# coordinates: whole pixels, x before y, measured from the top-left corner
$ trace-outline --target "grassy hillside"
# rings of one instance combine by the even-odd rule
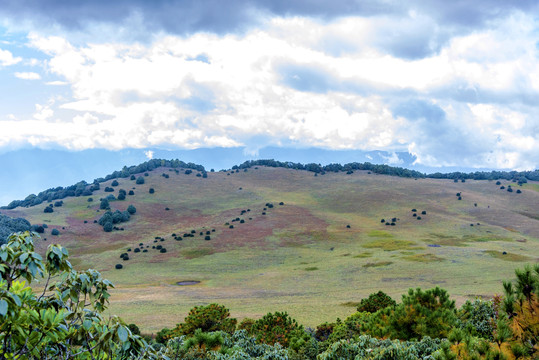
[[[527,262],[539,262],[539,184],[532,182],[520,186],[502,180],[504,186],[512,185],[515,191],[508,192],[492,181],[468,181],[455,183],[451,180],[400,178],[357,171],[352,174],[336,173],[314,176],[312,172],[279,168],[257,167],[247,171],[208,173],[208,178],[161,167],[148,173],[144,184],[138,186],[134,180],[120,179],[113,194],[118,195],[118,189],[133,190],[134,194],[124,200],[110,202],[112,210],[125,210],[131,203],[138,210],[129,221],[115,225],[124,229],[105,233],[100,225],[94,223],[105,211],[99,209],[99,198],[109,195],[103,191],[113,180],[106,181],[91,197],[66,198],[63,206],[54,208],[54,213],[43,213],[46,203],[34,207],[0,211],[5,215],[25,217],[33,224],[49,224],[38,248],[43,251],[51,241],[67,246],[77,268],[95,268],[115,283],[110,311],[140,325],[145,332],[153,332],[181,321],[192,306],[216,302],[226,305],[235,317],[259,317],[270,311],[287,311],[301,323],[310,326],[347,316],[354,311],[354,303],[376,291],[382,290],[396,298],[410,287],[430,288],[437,285],[447,289],[459,302],[478,296],[490,296],[501,291],[501,281],[511,277],[515,268]],[[197,285],[178,286],[177,281],[200,281]],[[133,253],[140,243],[147,252]],[[166,254],[152,248],[159,245],[166,248]],[[124,262],[119,255],[129,253],[130,260]],[[56,227],[61,233],[53,237],[50,232]],[[121,271],[114,268],[119,262],[125,267]],[[393,221],[395,225],[387,225],[380,220]],[[194,229],[194,237],[183,237]],[[208,231],[211,240],[205,240]]]

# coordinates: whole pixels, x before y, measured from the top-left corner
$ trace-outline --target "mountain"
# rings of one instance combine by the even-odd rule
[[[67,247],[77,268],[95,268],[116,285],[112,298],[111,313],[119,314],[125,321],[138,323],[147,332],[155,332],[165,326],[171,327],[182,320],[192,306],[217,302],[233,310],[235,318],[258,317],[284,308],[301,323],[309,326],[347,316],[354,310],[349,306],[379,289],[395,297],[412,288],[441,286],[460,302],[478,296],[488,297],[499,291],[500,280],[511,277],[516,266],[539,260],[539,183],[531,180],[520,185],[512,180],[465,180],[388,176],[365,170],[315,172],[290,168],[262,166],[258,163],[225,171],[213,171],[185,163],[180,167],[157,167],[121,177],[123,169],[111,176],[105,176],[91,195],[71,196],[34,206],[0,210],[2,215],[25,218],[35,225],[46,224],[37,247],[42,253],[52,241]],[[108,201],[111,213],[106,216],[100,200],[112,195],[117,200]],[[111,231],[105,231],[106,222],[111,222]]]
[[[368,162],[376,164],[385,164],[407,168],[425,173],[462,171],[467,172],[491,169],[473,169],[457,167],[451,168],[442,168],[426,167],[414,164],[415,156],[402,152],[393,153],[378,151],[306,149],[267,147],[254,151],[240,147],[235,148],[206,148],[190,150],[134,149],[114,150],[92,149],[80,151],[70,151],[55,149],[22,149],[0,153],[0,164],[3,168],[0,172],[0,205],[6,205],[13,200],[23,199],[30,194],[36,194],[51,187],[68,186],[84,180],[88,182],[126,166],[136,165],[150,158],[178,159],[203,165],[207,169],[228,169],[247,160],[258,159],[270,159],[303,163],[319,163],[323,165],[334,163]]]

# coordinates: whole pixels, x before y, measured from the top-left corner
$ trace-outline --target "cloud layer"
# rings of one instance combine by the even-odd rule
[[[14,107],[0,116],[0,147],[35,146],[61,146],[70,149],[104,148],[111,149],[153,147],[157,146],[186,148],[246,146],[250,152],[269,145],[411,152],[422,165],[532,169],[539,165],[539,122],[536,117],[539,80],[536,2],[519,2],[518,8],[503,1],[455,2],[415,2],[369,1],[365,2],[239,1],[211,3],[196,1],[142,1],[92,2],[76,8],[69,2],[35,1],[33,12],[13,0],[2,11],[5,26],[26,33],[24,48],[44,58],[40,61],[16,52],[17,47],[0,46],[0,76],[11,68],[17,81],[42,82],[49,95],[35,102],[35,111],[29,115]],[[86,30],[95,35],[104,29],[115,29],[119,37],[104,35],[87,42],[80,34]],[[14,15],[29,19],[25,29],[16,28],[10,20]],[[123,34],[151,33],[138,39],[122,39]],[[52,20],[59,28],[41,25]]]

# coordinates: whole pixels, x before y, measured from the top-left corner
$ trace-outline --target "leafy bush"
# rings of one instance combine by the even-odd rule
[[[204,332],[215,331],[223,331],[229,333],[233,333],[236,327],[237,321],[235,318],[230,318],[230,311],[224,306],[213,303],[206,306],[197,306],[191,309],[188,315],[184,320],[184,323],[178,324],[172,333],[176,336],[183,335],[193,335],[197,329],[199,329]]]
[[[56,236],[60,234],[59,230],[58,229],[54,229],[51,231],[51,235],[52,235]]]
[[[117,180],[113,180],[111,184],[111,186],[115,187],[119,185],[118,181]]]
[[[410,289],[408,293],[402,296],[402,302],[393,309],[389,308],[384,309],[378,312],[382,317],[387,316],[388,323],[387,334],[392,338],[405,340],[418,339],[427,336],[434,338],[442,338],[447,337],[452,327],[456,325],[457,321],[455,305],[454,301],[449,299],[449,295],[446,290],[438,287],[424,291],[418,288],[414,290]]]
[[[493,301],[485,301],[478,299],[473,301],[467,300],[462,306],[457,313],[459,321],[459,328],[465,329],[471,326],[474,335],[485,339],[492,340],[492,335],[495,328],[496,314]]]
[[[290,343],[295,338],[301,338],[305,334],[302,326],[297,323],[295,319],[290,318],[286,312],[276,312],[274,313],[269,313],[254,323],[251,329],[252,334],[256,337],[257,341],[267,344],[272,345],[278,342],[284,347],[288,347]]]
[[[43,212],[46,213],[50,213],[54,212],[53,208],[52,206],[49,206],[45,207]]]
[[[122,269],[123,267],[123,265],[121,264],[116,264],[115,267],[115,269]]]
[[[357,309],[358,312],[366,312],[373,313],[377,311],[385,308],[389,306],[396,307],[396,301],[382,291],[377,292],[379,293],[374,293],[369,295],[369,297],[365,299],[361,299],[360,304]]]
[[[31,230],[31,226],[30,222],[23,218],[12,218],[5,215],[0,215],[0,245],[6,243],[8,238],[10,234],[17,232],[23,232]],[[46,228],[46,224],[44,224],[43,227]]]
[[[254,319],[250,318],[244,318],[238,325],[238,330],[245,330],[248,332],[246,333],[251,333],[252,326],[254,325],[255,321]]]
[[[105,210],[110,208],[110,205],[108,200],[106,199],[102,199],[100,203],[100,209]]]
[[[144,177],[140,176],[136,179],[136,184],[140,185],[145,183]],[[147,174],[144,175],[147,176]]]
[[[115,210],[114,212],[108,211],[104,213],[98,221],[99,225],[103,226],[105,232],[110,232],[114,228],[113,225],[118,223],[127,222],[130,218],[130,213],[127,211],[123,211]]]
[[[2,319],[0,326],[0,338],[2,357],[8,359],[72,359],[139,358],[146,354],[146,359],[153,355],[153,349],[140,337],[133,334],[117,316],[106,320],[103,315],[107,308],[111,283],[101,277],[100,273],[94,270],[75,271],[68,260],[68,250],[57,245],[50,245],[45,256],[46,262],[34,251],[33,239],[29,232],[13,234],[9,238],[8,243],[0,247],[0,256],[3,260],[2,277],[0,281],[0,315]],[[54,281],[46,281],[46,291],[34,293],[33,287],[29,286],[33,281],[47,273]]]
[[[539,315],[539,279],[539,264],[535,264],[533,268],[530,266],[526,266],[522,269],[515,269],[516,279],[512,282],[504,281],[503,285],[504,289],[505,297],[502,304],[503,313],[498,322],[496,331],[494,333],[494,341],[501,334],[500,325],[510,328],[509,337],[513,336],[516,343],[525,347],[530,354],[531,358],[535,359],[539,357]]]
[[[31,229],[37,233],[41,234],[44,233],[45,230],[43,226],[39,225],[33,225]]]
[[[150,194],[153,194],[155,192],[154,188],[150,188],[149,191]]]
[[[189,338],[182,336],[174,338],[168,341],[165,347],[162,347],[158,354],[159,358],[180,359],[190,360],[195,359],[228,360],[245,360],[249,359],[258,360],[278,360],[299,359],[291,357],[291,353],[277,344],[273,346],[257,343],[255,337],[249,336],[245,330],[240,330],[235,332],[231,335],[225,332],[220,332],[206,333],[198,332]]]
[[[318,325],[316,328],[314,336],[317,341],[326,341],[333,332],[336,324],[334,323],[329,323],[325,322],[325,323]]]
[[[403,360],[432,359],[435,352],[441,348],[441,341],[438,339],[434,340],[430,338],[426,337],[417,342],[402,342],[398,340],[380,340],[367,335],[362,335],[358,337],[350,340],[341,340],[330,345],[330,347],[316,358],[320,360],[355,359],[384,360]]]
[[[131,205],[129,205],[127,209],[127,212],[132,215],[136,213],[136,209],[135,206]]]
[[[108,222],[103,225],[103,230],[106,232],[111,232],[113,230],[113,226],[112,222]]]

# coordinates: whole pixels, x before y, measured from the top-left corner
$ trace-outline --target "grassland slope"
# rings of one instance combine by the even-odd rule
[[[153,332],[181,321],[192,306],[217,302],[233,310],[233,317],[259,317],[271,311],[287,311],[301,323],[310,326],[348,315],[355,310],[349,306],[379,289],[395,297],[412,287],[430,288],[437,285],[446,288],[458,301],[477,296],[491,296],[500,289],[500,281],[512,276],[514,269],[526,262],[538,262],[539,255],[539,185],[532,181],[520,186],[510,182],[478,181],[455,182],[445,179],[421,179],[394,177],[359,171],[347,174],[341,172],[315,176],[307,171],[259,166],[235,171],[186,174],[185,169],[158,168],[148,172],[143,185],[127,178],[117,179],[118,185],[112,186],[113,179],[106,180],[91,196],[68,197],[51,213],[43,213],[48,204],[0,211],[6,216],[27,218],[32,224],[48,224],[37,249],[43,251],[50,242],[57,242],[68,248],[77,268],[95,268],[115,283],[111,312],[140,325],[145,332]],[[117,196],[120,189],[134,192],[123,201],[110,201],[111,210],[125,210],[132,204],[137,210],[128,222],[117,224],[118,231],[106,232],[96,222],[103,214],[99,199],[111,194]],[[199,282],[189,286],[177,286],[182,281]],[[103,191],[106,187],[113,187],[113,193]],[[115,264],[122,264],[124,269],[116,270]],[[50,235],[55,228],[61,235]],[[127,252],[129,260],[119,258]],[[507,192],[509,184],[515,191]]]

